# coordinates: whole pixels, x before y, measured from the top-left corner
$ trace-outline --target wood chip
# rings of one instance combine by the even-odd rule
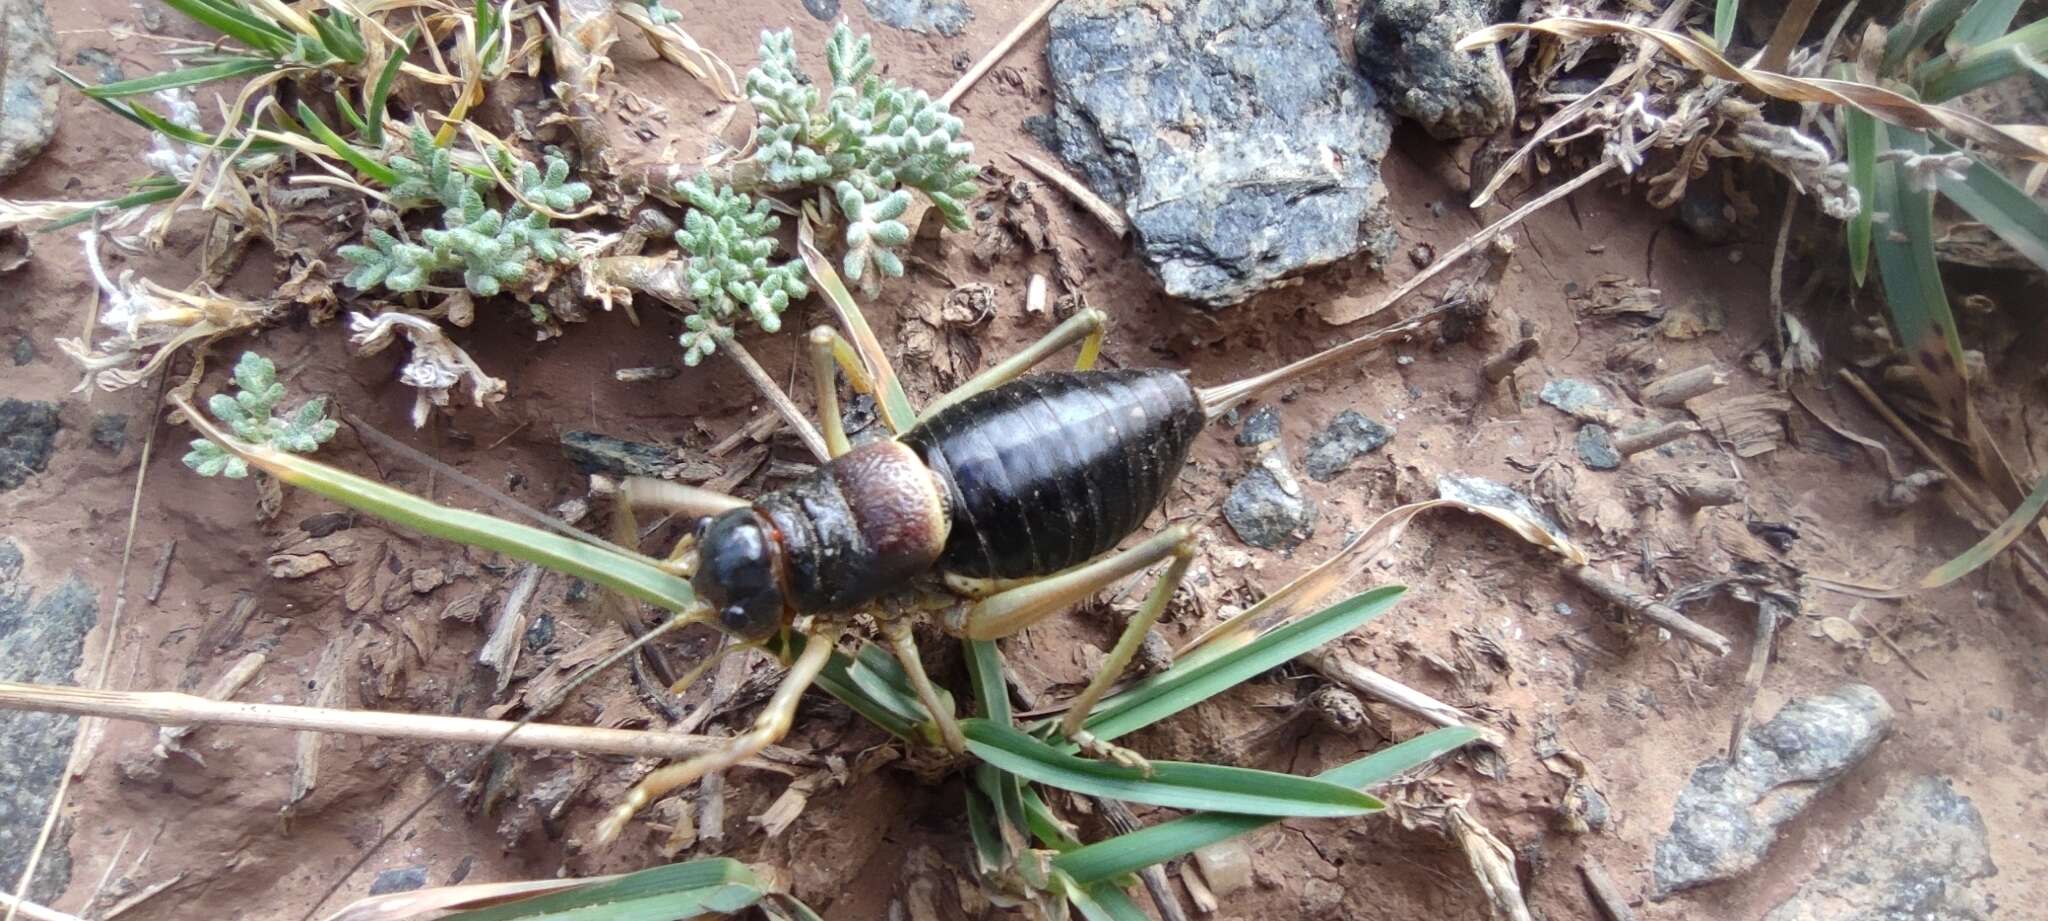
[[[1785,422],[1792,405],[1790,399],[1780,393],[1758,393],[1718,401],[1702,405],[1697,401],[1687,404],[1706,430],[1743,458],[1755,457],[1775,450],[1785,443]]]

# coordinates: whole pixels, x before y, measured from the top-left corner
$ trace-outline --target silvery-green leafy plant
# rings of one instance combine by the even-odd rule
[[[285,397],[285,386],[278,380],[274,363],[255,352],[244,352],[233,371],[236,394],[216,393],[207,403],[209,412],[241,441],[294,453],[310,453],[334,437],[339,423],[327,417],[326,397],[314,397],[292,412],[279,415],[276,410]],[[183,458],[184,463],[202,476],[224,476],[238,480],[249,475],[248,463],[209,439],[192,440],[190,452]]]
[[[503,211],[491,204],[492,178],[467,173],[455,164],[451,151],[437,145],[426,131],[416,128],[410,138],[411,156],[395,155],[388,164],[398,178],[391,186],[391,201],[401,209],[439,206],[442,210],[442,227],[422,230],[419,244],[374,227],[366,233],[366,244],[341,247],[340,255],[355,266],[344,282],[365,291],[379,285],[398,293],[423,289],[437,272],[461,270],[465,288],[480,296],[493,296],[526,279],[534,261],[559,262],[570,256],[562,230],[550,226],[548,214],[527,205],[529,201],[548,211],[561,212],[588,200],[592,192],[588,184],[568,180],[568,161],[550,151],[542,167],[520,160],[501,147],[490,154],[499,172],[516,180],[522,200]]]
[[[681,337],[686,365],[694,366],[715,350],[719,337],[730,334],[733,324],[744,317],[771,334],[780,329],[780,316],[790,303],[807,295],[803,266],[794,260],[771,264],[778,245],[771,235],[780,223],[767,201],[698,178],[676,188],[692,207],[674,238],[688,255],[685,276],[697,313],[685,318],[686,331]]]
[[[974,146],[960,139],[964,123],[931,97],[876,75],[870,39],[840,24],[827,44],[826,55],[833,86],[823,97],[799,66],[789,30],[763,33],[759,65],[747,75],[746,90],[758,116],[754,160],[768,189],[785,189],[817,184],[831,189],[846,226],[843,272],[872,296],[880,276],[901,276],[904,264],[891,250],[907,243],[910,232],[898,219],[909,206],[908,189],[922,193],[953,230],[971,226],[965,203],[975,195],[978,170],[968,162]]]

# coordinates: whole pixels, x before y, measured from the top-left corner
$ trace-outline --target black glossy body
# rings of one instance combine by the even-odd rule
[[[1100,556],[1135,531],[1165,498],[1205,420],[1198,398],[1183,372],[1157,369],[1051,373],[1021,378],[949,407],[900,437],[937,476],[948,492],[950,528],[939,566],[944,571],[972,577],[1013,578],[1047,575]]]

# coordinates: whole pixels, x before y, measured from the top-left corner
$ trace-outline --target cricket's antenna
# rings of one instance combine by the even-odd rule
[[[1350,361],[1387,343],[1414,333],[1427,324],[1464,305],[1454,300],[1406,320],[1387,326],[1271,371],[1225,384],[1197,389],[1197,397],[1204,409],[1207,421],[1213,422],[1257,393],[1292,381],[1335,364]]]

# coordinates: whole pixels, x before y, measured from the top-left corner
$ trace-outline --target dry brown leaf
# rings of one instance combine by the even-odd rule
[[[1921,103],[1894,91],[1852,81],[1795,77],[1738,67],[1707,46],[1678,33],[1615,21],[1561,16],[1532,23],[1503,23],[1479,30],[1459,41],[1458,49],[1468,51],[1505,40],[1520,32],[1534,32],[1570,39],[1589,39],[1626,35],[1652,42],[1685,64],[1719,79],[1740,83],[1782,100],[1851,106],[1889,124],[1916,129],[1943,130],[1998,152],[2038,162],[2048,162],[2048,127],[2029,125],[1996,125],[1957,110]]]

